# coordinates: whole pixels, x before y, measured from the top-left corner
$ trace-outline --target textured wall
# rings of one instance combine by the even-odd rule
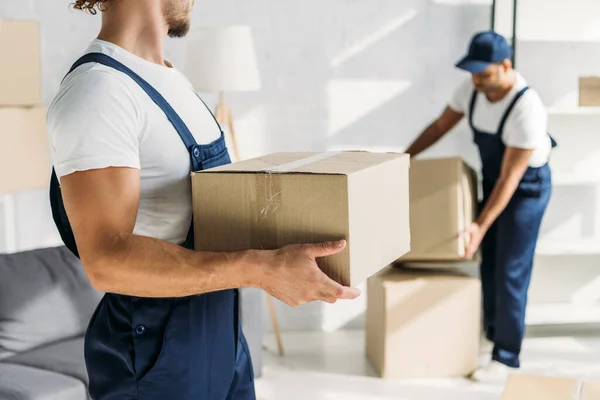
[[[443,107],[451,91],[463,75],[451,66],[465,51],[467,41],[474,31],[489,27],[489,1],[483,0],[280,0],[276,1],[198,0],[194,11],[193,26],[232,24],[249,24],[254,33],[264,88],[259,92],[227,95],[235,117],[242,157],[249,157],[280,150],[370,149],[377,150],[401,150]],[[560,41],[556,28],[549,31],[553,36],[547,41],[532,24],[546,20],[529,11],[531,7],[525,10],[521,24],[530,37],[519,42],[518,63],[520,69],[542,95],[547,104],[572,100],[576,89],[576,73],[598,73],[597,62],[600,46],[591,19],[587,30],[574,22],[566,25],[568,41]],[[100,18],[69,10],[69,0],[0,0],[0,18],[40,20],[42,29],[43,93],[46,104],[54,95],[64,73],[98,31]],[[331,306],[313,304],[293,310],[278,304],[281,325],[285,329],[356,327],[363,323],[362,310],[364,303],[359,301]],[[18,230],[17,245],[20,250],[58,243],[50,216],[46,190],[19,195],[16,199]],[[478,161],[464,124],[427,155],[462,154],[475,165]],[[169,40],[166,50],[166,57],[180,67],[185,63],[186,40]],[[580,0],[569,3],[574,7],[593,7],[589,1]],[[555,208],[549,219],[560,221],[562,217]],[[548,298],[548,291],[533,291],[540,298]],[[552,11],[550,20],[566,14]],[[215,96],[207,94],[206,99],[214,105]],[[505,8],[499,14],[500,19],[508,16]],[[569,198],[568,192],[557,195]]]
[[[266,1],[209,0],[196,2],[193,26],[232,24],[248,24],[253,28],[263,83],[262,91],[255,93],[230,94],[228,98],[235,114],[242,157],[250,157],[274,151],[299,150],[351,149],[400,150],[440,111],[461,74],[451,66],[463,52],[469,36],[476,29],[485,28],[489,17],[487,5],[450,2],[378,0],[346,0]],[[55,94],[63,74],[95,35],[99,27],[100,18],[69,9],[67,0],[2,0],[0,4],[0,18],[40,20],[42,32],[43,95],[47,104]],[[25,249],[58,243],[48,207],[46,190],[18,195],[15,200],[18,226],[17,248]],[[312,305],[293,310],[277,305],[283,329],[336,328],[345,325],[360,326],[363,303],[359,302],[331,307]],[[185,63],[186,40],[169,40],[165,56],[177,65]],[[458,135],[446,138],[431,154],[454,154],[458,152]],[[206,94],[207,100],[214,103],[214,95]]]

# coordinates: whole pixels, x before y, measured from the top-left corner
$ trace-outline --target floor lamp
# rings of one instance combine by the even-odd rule
[[[223,27],[206,28],[195,30],[189,33],[187,59],[184,72],[197,92],[219,93],[219,100],[215,111],[215,115],[221,126],[229,131],[235,159],[241,161],[231,110],[224,100],[226,92],[239,92],[258,91],[261,85],[251,29],[247,26],[227,26]],[[272,297],[267,294],[267,301],[280,356],[284,354],[283,346],[274,304]]]

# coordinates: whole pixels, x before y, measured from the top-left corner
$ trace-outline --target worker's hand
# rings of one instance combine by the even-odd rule
[[[335,255],[345,248],[346,242],[342,241],[328,242],[317,244],[292,245],[286,246],[274,251],[268,252],[260,285],[265,291],[284,302],[288,305],[294,307],[313,301],[323,301],[334,304],[338,299],[356,299],[360,294],[360,290],[353,288],[345,287],[329,278],[318,266],[316,260],[317,258]]]
[[[484,237],[486,232],[479,223],[472,222],[465,232],[467,238],[466,242],[464,259],[467,260],[472,258],[479,248]]]

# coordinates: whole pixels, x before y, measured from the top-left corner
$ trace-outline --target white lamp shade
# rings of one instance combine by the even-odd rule
[[[254,91],[259,90],[261,85],[252,35],[249,26],[227,26],[229,27],[205,28],[193,31],[189,34],[187,60],[184,72],[197,92],[221,92]]]

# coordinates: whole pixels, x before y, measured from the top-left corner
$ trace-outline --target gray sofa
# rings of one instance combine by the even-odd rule
[[[65,247],[57,247],[12,254],[0,254],[0,400],[88,400],[87,389],[88,380],[83,355],[83,337],[89,320],[102,294],[91,287],[80,263]],[[241,292],[241,315],[243,327],[251,350],[256,376],[260,376],[262,361],[262,291],[244,288]]]

